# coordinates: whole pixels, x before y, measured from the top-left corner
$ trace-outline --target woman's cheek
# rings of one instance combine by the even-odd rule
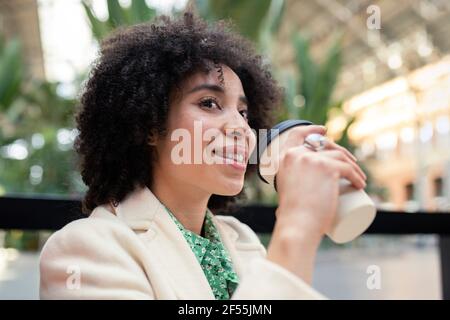
[[[249,138],[249,154],[251,154],[255,148],[256,146],[256,136],[254,132],[255,131],[251,131]]]

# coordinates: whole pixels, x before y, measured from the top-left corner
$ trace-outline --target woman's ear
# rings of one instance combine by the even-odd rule
[[[153,130],[152,129],[148,136],[147,143],[148,141],[148,145],[156,146],[157,142],[157,135],[155,131]]]

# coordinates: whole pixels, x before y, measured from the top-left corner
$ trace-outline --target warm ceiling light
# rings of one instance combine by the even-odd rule
[[[438,133],[443,134],[448,134],[450,131],[450,121],[448,117],[444,116],[441,116],[437,118],[436,123],[436,129]]]
[[[391,54],[388,59],[388,65],[390,69],[394,69],[392,70],[398,69],[402,66],[403,62],[401,57],[400,54],[396,53],[392,54]]]

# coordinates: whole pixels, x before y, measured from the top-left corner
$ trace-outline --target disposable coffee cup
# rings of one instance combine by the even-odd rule
[[[331,228],[326,234],[331,239],[336,243],[345,243],[353,240],[362,234],[372,223],[376,215],[376,208],[374,203],[364,190],[354,188],[348,180],[342,178],[339,182],[339,195],[336,216]],[[278,171],[280,156],[284,144],[289,138],[289,130],[297,126],[304,125],[312,125],[311,122],[304,120],[286,120],[274,126],[267,134],[259,138],[257,154],[258,156],[258,174],[262,180],[276,188],[276,182],[275,177]],[[300,180],[302,172],[294,173]]]

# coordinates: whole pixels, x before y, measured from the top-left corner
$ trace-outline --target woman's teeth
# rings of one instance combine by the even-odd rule
[[[237,162],[242,163],[244,163],[244,156],[241,154],[230,153],[222,154],[215,152],[215,154],[223,158],[234,160]]]

